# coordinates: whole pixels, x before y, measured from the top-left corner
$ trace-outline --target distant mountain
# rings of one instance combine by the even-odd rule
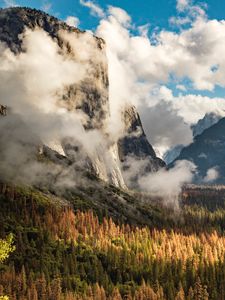
[[[202,133],[203,133],[203,131],[217,123],[222,117],[221,115],[214,113],[209,113],[207,114],[195,124],[194,123],[191,127],[193,134],[193,138]],[[163,159],[166,163],[167,164],[169,164],[173,162],[180,154],[182,150],[185,146],[183,145],[176,145],[176,146],[171,149],[170,149],[164,154]]]
[[[188,160],[193,162],[198,168],[199,174],[198,181],[202,181],[210,175],[209,170],[216,170],[218,173],[218,178],[215,178],[214,182],[225,184],[225,118],[222,118],[221,120],[209,128],[205,130],[199,135],[194,138],[194,142],[188,146],[183,148],[179,156],[175,160],[172,165],[178,160]]]
[[[181,152],[184,147],[184,145],[176,145],[176,146],[171,149],[170,149],[164,154],[163,159],[164,160],[166,164],[170,164],[172,162],[179,156]]]
[[[206,129],[217,123],[222,117],[222,116],[218,114],[211,112],[213,113],[207,113],[203,118],[198,121],[196,125],[192,125],[191,127],[193,132],[193,137],[197,137],[196,136],[201,134]]]

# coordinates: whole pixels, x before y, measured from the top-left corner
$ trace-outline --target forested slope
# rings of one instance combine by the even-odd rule
[[[104,212],[83,207],[83,211],[73,203],[74,207],[67,200],[26,187],[18,187],[2,184],[0,200],[1,209],[0,216],[0,231],[1,237],[5,237],[11,231],[14,235],[16,250],[5,264],[1,266],[0,284],[2,293],[9,295],[10,299],[52,299],[124,299],[224,299],[225,287],[225,238],[223,234],[225,226],[225,212],[223,199],[214,209],[207,208],[207,196],[200,204],[194,201],[195,194],[192,190],[184,193],[183,207],[180,212],[173,212],[168,208],[161,208],[165,215],[170,214],[166,221],[163,216],[157,215],[157,206],[152,212],[152,225],[144,226],[129,225],[104,216]]]

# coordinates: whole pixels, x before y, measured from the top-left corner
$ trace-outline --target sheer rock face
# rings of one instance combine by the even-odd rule
[[[154,150],[153,148],[148,141],[143,129],[139,114],[138,113],[135,107],[131,106],[125,110],[123,118],[124,120],[125,132],[126,134],[124,138],[120,139],[118,143],[119,145],[119,153],[121,161],[125,160],[127,156],[134,156],[140,158],[152,157],[150,158],[155,159],[156,159],[156,155]]]
[[[149,143],[143,130],[140,118],[135,108],[131,107],[124,112],[125,136],[113,145],[107,140],[107,136],[104,132],[107,119],[110,113],[109,108],[108,85],[108,71],[107,60],[105,50],[105,41],[92,35],[90,47],[95,47],[96,51],[94,56],[90,58],[88,62],[92,70],[79,84],[75,84],[66,88],[62,100],[59,104],[70,111],[79,110],[83,112],[87,117],[83,127],[87,130],[94,129],[100,130],[105,138],[108,149],[108,153],[103,155],[98,153],[93,157],[86,156],[88,163],[97,175],[102,179],[124,188],[126,187],[121,169],[121,162],[125,161],[127,157],[131,156],[136,159],[147,159],[149,162],[147,167],[148,171],[156,171],[165,164],[159,159],[158,159],[152,147]],[[14,7],[0,10],[0,41],[9,47],[13,53],[17,54],[23,51],[21,35],[26,28],[31,29],[39,28],[48,33],[50,37],[56,41],[62,51],[61,55],[68,55],[76,61],[77,56],[71,48],[67,40],[62,36],[62,32],[68,34],[72,34],[76,39],[84,36],[85,32],[69,26],[63,22],[43,12],[34,9]],[[53,141],[45,146],[57,153],[58,152],[71,160],[70,153],[71,149],[75,149],[74,153],[79,152],[79,145],[74,141],[73,145],[64,144],[60,141]],[[2,104],[7,105],[7,99],[0,99],[1,103],[4,100]],[[3,114],[4,110],[0,108],[0,113]],[[110,160],[110,166],[107,165]],[[80,152],[84,151],[80,148]]]
[[[102,126],[102,124],[108,112],[108,86],[107,63],[105,52],[105,43],[103,39],[93,36],[93,45],[90,45],[90,48],[94,46],[99,50],[99,59],[94,58],[87,62],[91,65],[94,72],[88,73],[88,77],[83,79],[83,81],[78,85],[74,84],[73,86],[68,87],[63,98],[63,104],[68,110],[81,109],[88,115],[87,128],[94,128]],[[2,9],[0,11],[0,40],[4,43],[16,54],[23,51],[21,35],[26,28],[33,30],[37,28],[43,29],[46,32],[55,40],[66,55],[74,56],[75,61],[77,53],[72,53],[71,48],[67,42],[62,36],[62,33],[72,34],[79,39],[85,32],[69,26],[65,23],[41,11],[33,9],[14,7],[16,8]]]
[[[118,141],[118,145],[120,161],[122,162],[123,170],[125,172],[132,168],[133,161],[141,163],[136,164],[140,170],[138,170],[139,176],[142,176],[149,172],[156,172],[161,168],[165,167],[165,163],[161,159],[157,157],[155,152],[153,148],[149,142],[144,131],[140,117],[135,107],[131,106],[125,110],[123,115],[125,136]],[[137,187],[136,182],[138,178],[137,174],[133,174],[131,180],[130,184]]]

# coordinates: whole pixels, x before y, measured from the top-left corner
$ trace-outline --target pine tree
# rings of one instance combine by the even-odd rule
[[[41,277],[37,280],[36,281],[36,285],[39,298],[39,299],[43,300],[47,300],[47,285],[44,273],[42,273]]]
[[[61,281],[60,277],[58,277],[54,279],[51,284],[51,300],[60,300],[61,298]]]
[[[199,277],[198,277],[195,283],[193,293],[193,300],[208,300],[208,295],[206,286],[203,287],[201,283],[201,281]]]
[[[176,300],[185,300],[185,294],[182,286],[180,286],[180,288],[175,299]]]
[[[122,298],[118,288],[114,288],[113,292],[112,293],[111,300],[122,300]]]
[[[22,290],[22,295],[26,295],[27,286],[27,282],[26,273],[24,265],[22,267],[21,273],[22,287],[21,286]]]
[[[38,296],[35,284],[33,283],[31,286],[29,293],[29,298],[27,299],[32,300],[38,300]]]

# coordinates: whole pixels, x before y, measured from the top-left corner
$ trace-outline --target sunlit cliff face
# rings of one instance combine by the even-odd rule
[[[40,149],[41,144],[46,146],[73,161],[83,160],[83,165],[87,167],[86,160],[97,176],[118,186],[125,188],[125,183],[121,168],[121,160],[127,159],[120,153],[125,153],[125,156],[133,154],[125,148],[134,146],[138,139],[137,127],[141,127],[140,139],[144,135],[141,122],[137,113],[131,109],[132,117],[123,119],[124,112],[129,106],[119,106],[120,114],[116,116],[120,125],[120,131],[115,135],[111,132],[112,128],[110,124],[111,112],[109,101],[108,65],[105,50],[105,44],[103,40],[92,35],[72,28],[40,12],[15,8],[6,11],[6,15],[13,17],[20,25],[17,29],[10,28],[11,24],[3,16],[1,20],[3,28],[8,28],[8,36],[2,35],[1,56],[2,63],[0,72],[1,82],[0,91],[3,104],[10,108],[10,118],[5,120],[2,129],[13,125],[13,118],[20,119],[23,124],[23,128],[28,128],[31,135],[36,137],[35,144]],[[144,154],[155,159],[155,154],[146,138],[135,147],[140,147],[137,156],[142,154],[141,146],[147,148]],[[23,137],[29,135],[20,131],[19,148],[14,145],[15,153],[19,154],[18,149],[24,144]],[[14,155],[4,161],[16,161]],[[7,141],[4,141],[4,150],[7,154]],[[130,137],[128,143],[124,138],[128,133]],[[139,122],[132,128],[134,122]],[[11,123],[7,124],[9,119]]]

